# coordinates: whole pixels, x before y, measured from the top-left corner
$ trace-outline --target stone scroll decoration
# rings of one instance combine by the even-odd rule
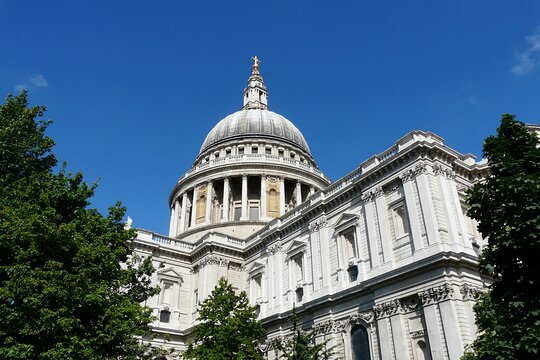
[[[205,257],[199,261],[199,262],[194,265],[193,270],[195,272],[199,270],[201,268],[208,265],[217,265],[223,267],[228,267],[229,265],[229,260],[226,259],[218,256],[212,255]]]
[[[455,174],[453,170],[449,168],[441,166],[442,165],[437,164],[433,166],[433,171],[435,175],[441,175],[449,179],[453,179],[455,178]]]
[[[370,191],[366,192],[362,194],[362,199],[365,203],[373,201],[377,198],[384,195],[384,191],[382,187],[376,187],[376,188]]]
[[[422,306],[430,305],[438,303],[445,300],[453,298],[454,294],[454,289],[448,284],[442,284],[442,285],[428,289],[419,293],[418,295],[420,299]]]
[[[329,320],[318,323],[313,326],[313,330],[317,335],[322,334],[345,332],[349,324],[364,324],[370,326],[374,323],[375,319],[375,315],[372,309],[366,311],[358,312],[349,316],[335,320]]]
[[[308,227],[311,232],[315,232],[320,230],[322,228],[327,226],[328,225],[328,221],[326,216],[324,214],[323,216],[316,220],[310,223],[309,223]]]
[[[463,300],[477,300],[485,293],[485,289],[468,284],[464,284],[460,287],[460,291]]]
[[[400,174],[399,178],[400,177],[403,183],[413,180],[416,177],[427,172],[427,165],[423,162],[422,162]]]
[[[282,250],[282,246],[281,242],[277,242],[273,244],[267,246],[266,251],[273,255],[274,254],[277,252],[281,252]]]

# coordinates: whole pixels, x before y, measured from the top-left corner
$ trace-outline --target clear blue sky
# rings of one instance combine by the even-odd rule
[[[383,150],[412,129],[431,130],[444,138],[447,144],[463,153],[472,152],[480,157],[483,139],[494,132],[502,113],[513,113],[523,122],[540,123],[540,1],[199,1],[0,1],[0,93],[4,96],[21,88],[29,89],[31,103],[48,106],[46,117],[55,121],[47,133],[56,140],[55,154],[68,162],[70,171],[82,171],[89,183],[101,179],[92,205],[103,211],[117,200],[122,200],[135,226],[166,234],[169,220],[168,194],[179,177],[190,167],[208,131],[221,119],[242,106],[242,92],[250,72],[251,56],[256,55],[262,60],[261,71],[270,93],[270,108],[293,121],[305,136],[321,169],[333,180],[345,175],[368,157]]]

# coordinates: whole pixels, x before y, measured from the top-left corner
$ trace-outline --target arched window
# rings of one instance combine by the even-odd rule
[[[351,330],[351,343],[353,358],[353,360],[371,360],[370,356],[369,341],[367,331],[364,327],[360,325],[355,325]]]

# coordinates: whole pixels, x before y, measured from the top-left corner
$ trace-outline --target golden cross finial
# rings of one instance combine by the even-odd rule
[[[251,58],[254,62],[253,66],[253,70],[252,74],[259,74],[259,72],[258,70],[260,61],[257,56],[254,56]]]

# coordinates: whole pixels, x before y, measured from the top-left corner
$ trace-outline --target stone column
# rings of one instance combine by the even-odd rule
[[[207,187],[206,206],[205,219],[205,223],[210,225],[211,221],[212,199],[213,197],[213,185],[212,181],[209,181]]]
[[[175,235],[173,235],[175,227],[175,218],[177,217],[176,212],[176,202],[171,208],[170,222],[169,233],[169,237],[173,237]]]
[[[445,212],[445,217],[448,223],[448,228],[450,240],[451,243],[457,243],[462,244],[461,237],[462,233],[458,227],[457,221],[457,217],[455,215],[455,210],[452,205],[453,198],[449,192],[448,186],[448,182],[447,177],[451,175],[451,169],[444,169],[440,167],[436,167],[434,173],[435,171],[435,176],[438,180],[438,183],[441,196],[441,201],[443,204],[443,212]]]
[[[266,191],[267,187],[266,178],[267,180],[266,175],[262,175],[261,178],[261,190],[260,205],[261,209],[260,214],[263,219],[267,217],[267,202]]]
[[[174,212],[173,231],[171,236],[174,237],[178,234],[178,223],[180,211],[181,211],[180,206],[179,200],[177,197],[175,200],[174,208]]]
[[[247,212],[248,210],[248,182],[247,175],[243,175],[242,178],[242,194],[241,207],[242,205],[241,211],[241,215],[240,220],[249,220]]]
[[[445,319],[441,319],[441,314],[438,305],[439,302],[447,298],[451,295],[452,289],[446,284],[425,290],[418,294],[421,302],[427,332],[427,336],[429,340],[430,351],[433,359],[448,359],[448,351],[444,331],[445,331],[444,327],[441,327],[441,322],[444,326]],[[456,334],[447,334],[451,336]]]
[[[315,188],[312,186],[310,186],[309,193],[309,195],[311,195],[315,193]]]
[[[280,211],[280,216],[284,214],[285,214],[285,180],[282,176],[279,181],[280,191],[280,197],[279,201]]]
[[[193,227],[196,223],[196,218],[197,216],[196,211],[197,205],[196,207],[197,197],[197,186],[195,186],[193,190],[192,208],[191,213],[191,225],[189,226]]]
[[[180,222],[179,233],[181,233],[185,231],[185,227],[187,208],[187,194],[188,193],[184,192],[182,198],[182,205],[181,209]]]
[[[388,230],[388,211],[385,196],[382,188],[376,188],[375,191],[375,208],[376,206],[380,234],[383,254],[383,259],[384,263],[392,261],[393,256],[392,241],[389,235]]]
[[[229,193],[230,189],[229,184],[229,179],[227,176],[225,179],[224,177],[223,197],[223,212],[221,222],[224,222],[229,221]]]
[[[298,180],[296,183],[296,206],[300,205],[302,202],[301,185],[301,184]]]
[[[418,164],[413,171],[413,175],[417,175],[415,179],[419,190],[420,188],[419,195],[420,201],[424,218],[424,223],[426,227],[427,237],[429,245],[439,242],[438,223],[436,216],[432,197],[432,193],[429,181],[429,174],[427,174],[427,168],[425,164]]]
[[[367,239],[369,247],[369,256],[371,263],[372,268],[379,266],[379,253],[377,243],[378,242],[377,235],[375,227],[374,210],[374,203],[372,194],[368,193],[363,195],[364,205],[364,209],[365,219],[367,226]]]
[[[417,212],[416,208],[414,192],[414,181],[412,178],[410,173],[406,173],[401,176],[404,191],[405,195],[405,204],[407,211],[410,224],[410,230],[414,247],[414,252],[418,251],[424,247],[419,219],[422,215]]]

